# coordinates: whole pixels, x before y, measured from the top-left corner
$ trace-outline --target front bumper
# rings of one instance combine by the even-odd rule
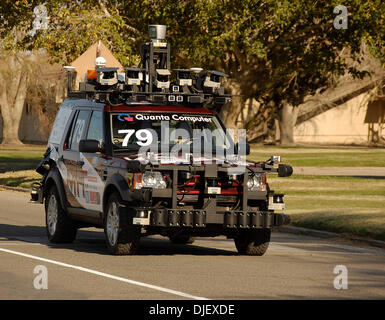
[[[271,228],[275,226],[279,226],[290,222],[290,217],[284,214],[279,214],[269,211],[230,211],[216,212],[216,214],[209,214],[204,210],[197,210],[175,209],[155,208],[151,209],[147,208],[134,208],[137,212],[136,216],[133,219],[133,223],[137,225],[159,227],[163,227],[176,228],[180,227],[189,228],[204,228],[208,225],[218,225],[228,229],[245,229],[249,228],[253,229],[264,228]]]

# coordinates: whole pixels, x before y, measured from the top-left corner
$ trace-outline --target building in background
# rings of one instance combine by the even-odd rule
[[[39,91],[44,91],[44,105],[37,106],[35,100],[27,96],[20,124],[19,133],[20,140],[25,143],[46,143],[49,135],[54,118],[58,108],[65,98],[67,93],[67,77],[60,64],[50,65],[42,70],[39,75],[44,86],[39,87]],[[115,67],[122,69],[123,67],[108,48],[104,45],[102,41],[97,41],[92,45],[80,56],[76,60],[72,62],[71,66],[75,67],[76,75],[76,85],[73,89],[78,89],[78,83],[84,80],[84,76],[87,72],[87,70],[95,68],[95,61],[96,57],[101,56],[105,58],[106,62],[106,67]],[[2,138],[2,120],[0,116],[0,142]],[[44,61],[47,61],[47,57],[43,56],[38,58]]]
[[[79,88],[77,83],[84,81],[84,78],[88,70],[95,69],[95,60],[97,57],[101,57],[105,58],[106,62],[106,67],[113,67],[123,69],[123,67],[120,63],[114,56],[110,50],[104,45],[102,41],[99,40],[92,45],[80,56],[76,60],[71,63],[71,66],[75,68],[76,74],[76,78],[75,91]]]
[[[301,107],[294,131],[294,139],[296,143],[321,144],[367,145],[370,144],[385,143],[385,130],[383,130],[385,125],[385,103],[384,76],[380,75],[379,77],[366,80],[357,80],[347,85],[342,84],[335,88],[328,90],[319,97],[319,103],[310,102],[313,106],[306,106],[306,103]]]

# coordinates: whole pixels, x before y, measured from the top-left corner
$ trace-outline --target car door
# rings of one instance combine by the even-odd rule
[[[79,149],[79,143],[82,138],[83,140],[86,131],[91,110],[81,109],[77,111],[70,129],[70,133],[67,138],[63,146],[62,160],[63,166],[61,167],[62,175],[65,181],[65,188],[68,201],[71,207],[80,208],[84,207],[85,192],[84,191],[84,180],[82,176],[79,172],[83,166],[83,162],[81,159]]]
[[[105,162],[104,156],[101,152],[93,153],[86,153],[82,152],[80,155],[80,159],[83,164],[82,168],[79,169],[78,174],[83,182],[85,199],[84,208],[102,213],[103,210],[102,199],[105,181],[103,181],[103,177],[105,168],[104,162]],[[103,118],[104,114],[103,111],[93,110],[91,115],[87,131],[85,137],[86,140],[97,140],[101,146],[105,144],[104,131],[104,123]]]

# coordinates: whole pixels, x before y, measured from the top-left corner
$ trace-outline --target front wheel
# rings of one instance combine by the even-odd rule
[[[267,250],[269,245],[271,233],[271,229],[261,229],[257,230],[246,230],[242,232],[236,237],[234,239],[235,244],[239,254],[246,255],[251,255],[262,256]]]
[[[66,214],[66,213],[62,207],[60,197],[56,186],[54,184],[49,191],[45,200],[46,224],[46,229],[48,238],[50,242],[55,243],[71,243],[76,239],[77,228],[75,224]]]
[[[133,225],[133,218],[134,214],[131,209],[126,208],[121,205],[121,199],[119,193],[113,193],[110,197],[107,204],[106,214],[104,226],[104,231],[105,231],[107,247],[110,253],[116,255],[128,255],[136,253],[139,246],[140,238],[140,227]]]

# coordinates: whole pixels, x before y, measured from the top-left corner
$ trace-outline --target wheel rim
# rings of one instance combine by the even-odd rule
[[[55,195],[51,195],[51,197],[49,198],[47,210],[47,225],[50,235],[52,235],[55,233],[57,225],[58,213],[58,206],[57,201]]]
[[[106,231],[108,240],[111,246],[115,246],[117,242],[119,229],[119,223],[118,208],[116,203],[112,202],[108,209],[106,225]]]

